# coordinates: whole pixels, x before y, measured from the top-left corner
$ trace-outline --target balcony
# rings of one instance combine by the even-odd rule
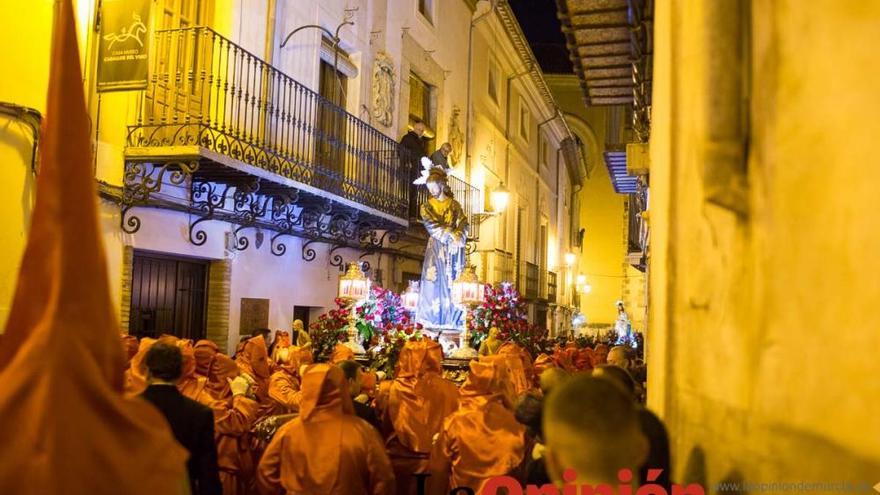
[[[527,299],[532,300],[538,299],[540,295],[539,289],[540,285],[539,268],[536,264],[529,262],[524,263],[525,271],[524,269],[525,280],[523,296]]]
[[[503,282],[513,283],[515,275],[513,254],[499,249],[480,251],[481,279],[493,285]]]
[[[189,228],[192,242],[204,244],[204,234],[193,225],[206,220],[224,220],[237,226],[236,234],[249,227],[263,227],[274,231],[272,253],[283,254],[283,246],[275,244],[278,236],[291,235],[352,246],[375,245],[387,232],[398,232],[408,226],[409,186],[407,162],[401,158],[396,141],[207,27],[155,31],[153,41],[155,48],[148,88],[141,93],[137,121],[128,127],[125,176],[121,202],[123,207],[122,229],[132,234],[141,224],[131,210],[135,207],[175,208],[197,216]],[[237,246],[248,246],[238,238]]]

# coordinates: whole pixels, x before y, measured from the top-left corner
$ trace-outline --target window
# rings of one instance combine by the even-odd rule
[[[540,134],[539,139],[539,162],[542,167],[549,167],[549,143],[546,137],[542,134]]]
[[[433,145],[432,141],[435,135],[434,130],[435,121],[434,108],[434,102],[435,88],[420,78],[414,73],[410,73],[409,80],[410,97],[409,98],[409,123],[411,125],[420,120],[427,127],[425,137],[428,141],[427,143],[428,149],[432,149]]]
[[[500,102],[498,89],[499,83],[500,73],[497,63],[494,59],[490,58],[488,66],[488,85],[487,89],[489,97],[497,104]]]
[[[433,24],[433,0],[417,0],[419,13],[429,22]]]
[[[520,100],[519,123],[519,134],[522,139],[528,143],[529,140],[530,112],[528,107],[522,99]]]

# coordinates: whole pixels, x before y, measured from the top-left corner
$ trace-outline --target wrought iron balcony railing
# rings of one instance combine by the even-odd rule
[[[514,261],[512,253],[507,252],[499,249],[484,251],[479,252],[482,270],[481,279],[493,285],[504,282],[515,283],[515,278]]]
[[[166,148],[171,155],[175,147],[196,146],[205,151],[209,158],[231,159],[257,169],[260,175],[274,177],[282,184],[323,195],[322,191],[357,205],[362,205],[405,221],[410,195],[408,161],[402,159],[397,142],[236,44],[205,26],[154,32],[155,55],[151,63],[151,78],[142,100],[136,124],[129,126],[128,143],[129,148]]]

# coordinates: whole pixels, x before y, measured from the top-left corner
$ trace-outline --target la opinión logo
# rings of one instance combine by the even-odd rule
[[[596,485],[584,484],[576,484],[577,474],[574,469],[566,469],[563,474],[563,484],[561,488],[551,484],[547,484],[540,486],[530,484],[523,486],[515,478],[508,476],[493,477],[486,482],[480,491],[479,495],[632,495],[705,495],[705,489],[700,484],[691,484],[684,486],[673,484],[670,492],[662,485],[655,483],[663,471],[659,469],[648,469],[647,482],[634,490],[631,484],[633,477],[631,470],[627,469],[618,470],[618,479],[619,483],[616,487],[605,483]],[[457,487],[450,490],[449,495],[477,495],[475,491],[468,487]],[[425,483],[429,475],[425,474],[417,474],[418,484],[418,494],[423,495],[425,491]]]

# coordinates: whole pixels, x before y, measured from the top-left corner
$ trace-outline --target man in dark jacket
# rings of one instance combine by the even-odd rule
[[[177,441],[189,451],[190,457],[187,463],[192,495],[222,495],[217,462],[217,454],[214,439],[214,419],[212,409],[182,395],[175,385],[182,373],[182,354],[179,347],[157,341],[147,352],[144,362],[147,369],[148,386],[141,396],[159,409],[167,420]]]
[[[419,162],[422,157],[426,155],[425,142],[423,138],[426,130],[425,124],[421,122],[415,122],[412,127],[402,138],[400,142],[400,147],[401,167],[408,167],[408,185],[410,192],[410,216],[415,219],[418,215],[417,186],[411,183],[420,176],[421,168]]]

